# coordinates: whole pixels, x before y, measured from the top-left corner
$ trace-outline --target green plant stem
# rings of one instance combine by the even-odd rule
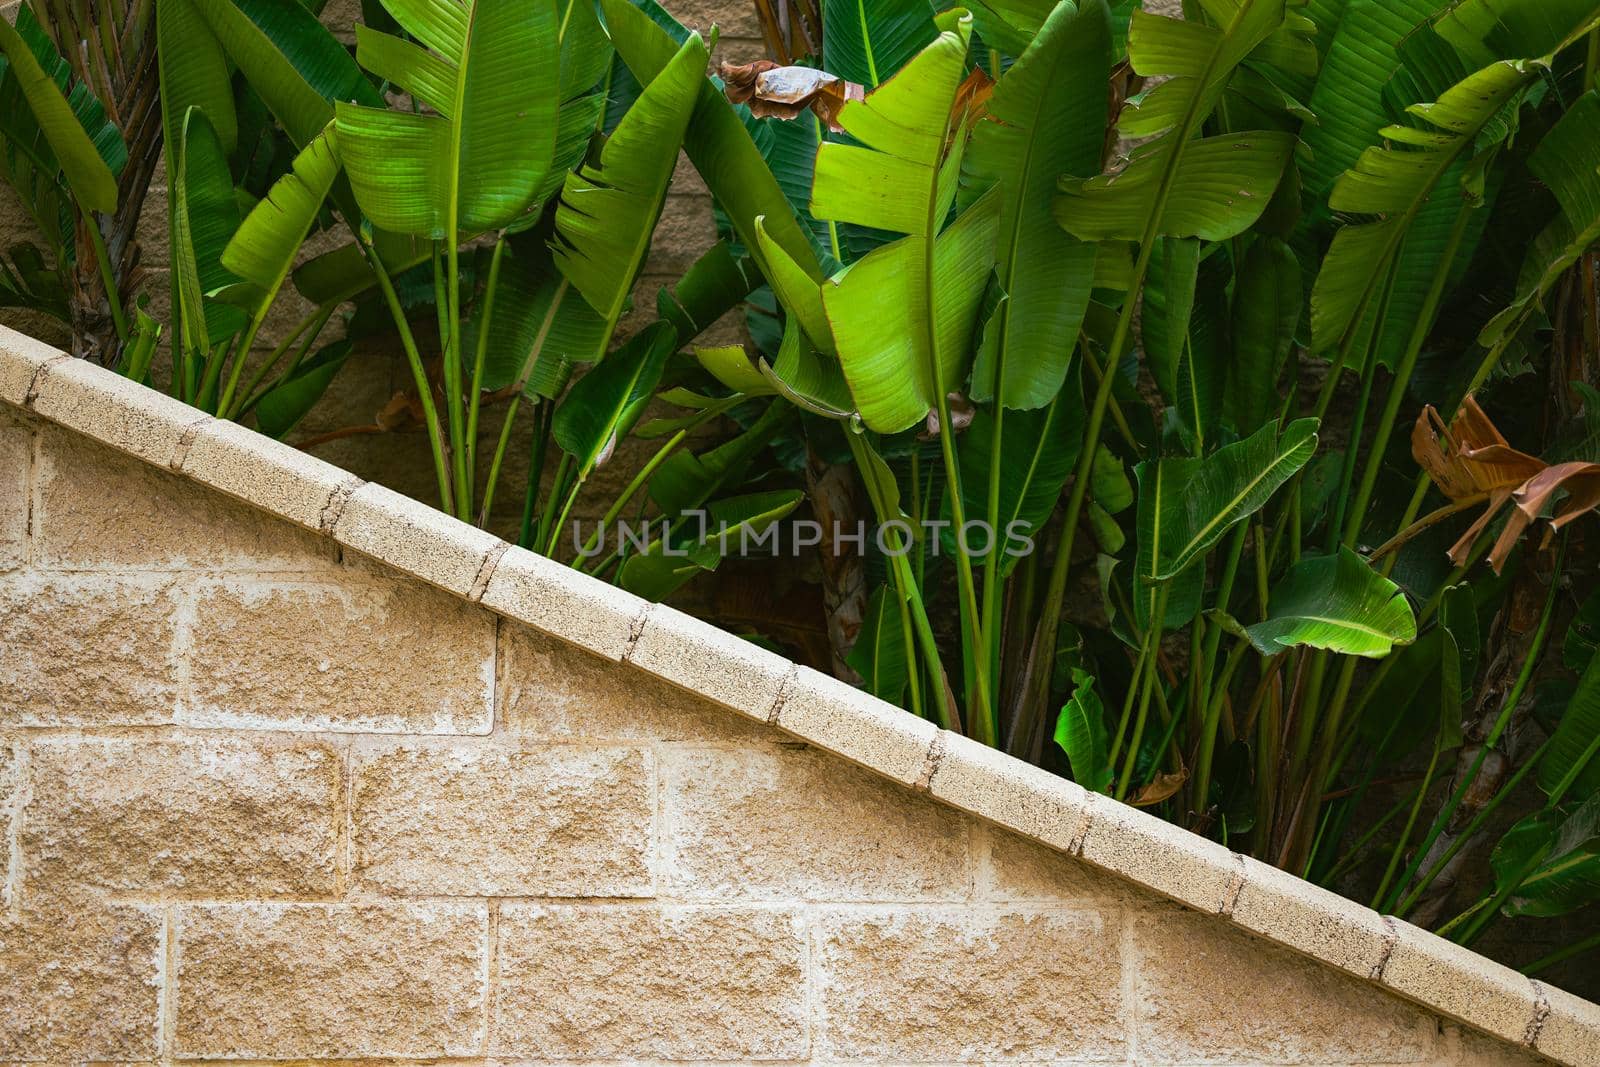
[[[302,318],[289,335],[278,345],[237,395],[235,403],[229,405],[227,393],[219,403],[218,417],[236,419],[252,408],[259,398],[256,393],[262,382],[292,346],[303,337],[307,338],[306,345],[301,347],[283,374],[273,381],[274,386],[281,384],[303,359],[305,351],[320,333],[335,310],[335,305],[319,305]]]
[[[571,454],[563,451],[557,465],[552,484],[550,493],[540,518],[534,543],[536,548],[553,542],[553,533],[556,509],[559,503],[569,492],[572,460]],[[548,555],[550,551],[546,547],[543,552]],[[570,508],[570,501],[566,507]]]
[[[507,407],[485,482],[483,497],[479,510],[477,524],[481,528],[487,528],[490,518],[492,504],[515,419],[523,396],[520,391],[513,395]],[[535,477],[537,472],[530,472],[530,477]]]
[[[1381,879],[1371,900],[1374,907],[1386,897],[1403,855],[1437,769],[1442,750],[1443,733],[1436,735],[1430,759],[1406,821],[1393,848]]]
[[[448,455],[438,415],[433,401],[431,385],[402,306],[391,280],[379,257],[363,235],[362,244],[367,253],[367,259],[375,274],[400,337],[424,413],[424,419],[432,450],[442,509],[453,516],[456,512],[449,476]]]
[[[111,262],[95,213],[87,209],[79,199],[78,208],[88,235],[113,321],[114,328],[120,343],[126,345],[130,338],[130,330]]]
[[[889,554],[889,564],[903,602],[908,605],[915,635],[936,687],[928,696],[937,711],[936,720],[944,729],[955,729],[955,724],[941,682],[946,677],[937,643],[923,600],[919,586],[915,583],[900,532],[896,528],[895,535],[897,543],[893,552]],[[875,488],[871,478],[863,478],[873,509],[881,522],[896,518]],[[865,471],[871,469],[864,443],[846,427],[845,434],[858,470]]]
[[[450,414],[450,426],[453,446],[452,453],[456,474],[458,518],[470,522],[472,486],[467,464],[468,448],[465,438],[465,417],[462,376],[463,358],[461,335],[459,253],[455,223],[455,198],[452,194],[447,229],[448,238],[446,244],[448,277],[447,284],[449,340],[444,353],[445,366],[450,369],[453,385],[447,398]],[[460,123],[452,123],[452,130],[459,130]]]
[[[1527,686],[1542,651],[1557,598],[1566,542],[1564,537],[1540,619],[1515,683],[1505,699],[1496,721],[1462,780],[1431,824],[1413,859],[1397,883],[1391,897],[1409,883],[1468,792],[1487,757],[1508,726]]]
[[[1143,677],[1140,686],[1139,705],[1128,747],[1125,763],[1115,795],[1118,800],[1125,799],[1137,759],[1148,716],[1152,687],[1157,683],[1159,648],[1170,587],[1170,583],[1163,583],[1154,593],[1154,605],[1144,640],[1147,650]]]
[[[1230,652],[1215,686],[1202,690],[1202,694],[1209,694],[1199,736],[1199,746],[1195,759],[1191,793],[1195,811],[1204,811],[1208,798],[1214,759],[1215,745],[1228,688],[1238,667],[1251,647],[1248,641],[1240,639]]]
[[[535,428],[530,447],[530,467],[525,491],[518,543],[520,547],[529,548],[534,544],[534,523],[539,494],[542,484],[542,476],[550,435],[552,401],[541,399],[537,405]]]
[[[477,340],[473,371],[468,392],[469,400],[466,437],[466,468],[470,487],[476,480],[477,440],[481,400],[481,385],[486,362],[488,341],[501,264],[506,246],[503,232],[497,238],[491,258]],[[472,508],[469,493],[468,512]]]
[[[1376,432],[1369,448],[1367,461],[1343,537],[1344,543],[1353,546],[1360,532],[1360,526],[1376,485],[1384,456],[1412,375],[1425,340],[1430,332],[1454,262],[1476,205],[1475,201],[1464,199],[1458,211],[1445,249],[1389,390]]]
[[[991,747],[998,744],[997,725],[990,698],[989,663],[985,633],[976,594],[975,580],[970,557],[962,548],[966,523],[959,466],[955,451],[949,400],[940,375],[935,372],[940,445],[948,484],[947,496],[957,537],[956,559],[959,589],[964,613],[969,621],[969,649],[972,665],[970,681],[975,691],[968,696],[973,702],[970,711],[970,731],[973,738]]]
[[[1413,803],[1417,793],[1410,793],[1400,799],[1382,816],[1357,838],[1355,842],[1345,851],[1345,856],[1326,872],[1316,879],[1317,883],[1326,887],[1331,887],[1338,877],[1360,862],[1361,850],[1403,811],[1407,810]]]
[[[1535,975],[1557,964],[1600,947],[1600,932],[1564,947],[1521,968],[1522,973],[1529,976]]]
[[[1417,881],[1414,887],[1394,906],[1394,914],[1403,917],[1413,908],[1422,895],[1453,858],[1469,842],[1506,799],[1510,797],[1521,782],[1538,764],[1550,745],[1548,737],[1491,799],[1473,818],[1451,844]],[[1403,881],[1396,886],[1396,892],[1405,888]]]

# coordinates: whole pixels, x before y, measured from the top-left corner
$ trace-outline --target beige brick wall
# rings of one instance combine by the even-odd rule
[[[605,662],[198,486],[0,404],[0,1062],[200,1060],[717,1061],[958,1063],[1530,1065],[1538,1058],[1460,1028],[1385,991],[972,817],[622,664]]]

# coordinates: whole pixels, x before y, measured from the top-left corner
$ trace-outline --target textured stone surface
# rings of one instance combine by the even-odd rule
[[[777,732],[713,705],[709,701],[633,669],[619,667],[536,630],[509,621],[501,626],[499,663],[500,711],[508,731],[551,740],[608,740],[625,739],[741,741],[778,738]]]
[[[907,785],[918,781],[926,772],[930,747],[939,731],[932,723],[868,695],[842,681],[807,667],[801,667],[785,688],[776,724],[820,747]]]
[[[103,725],[169,722],[176,694],[175,616],[178,602],[169,580],[156,576],[117,578],[81,576],[49,577],[22,572],[0,580],[0,725]]]
[[[180,1057],[259,1058],[402,1056],[458,1056],[477,1051],[481,1038],[488,914],[482,904],[428,904],[408,905],[239,905],[187,906],[179,909],[175,945],[175,1047]]]
[[[786,910],[668,907],[644,905],[546,906],[515,904],[501,907],[498,931],[498,985],[491,1013],[489,1051],[497,1056],[521,1056],[730,1060],[804,1058],[808,1049],[804,935],[796,915]]]
[[[76,907],[69,910],[29,909],[10,917],[0,916],[0,1061],[68,1061],[153,1059],[158,1049],[161,922],[159,910],[130,906]]]
[[[33,443],[31,427],[9,415],[4,408],[0,408],[0,572],[18,566],[26,560],[29,507],[29,474]]]
[[[1270,945],[1209,918],[1168,905],[1134,921],[1138,995],[1136,1008],[1140,1053],[1155,1062],[1230,1062],[1304,1064],[1400,1063],[1427,1060],[1434,1054],[1435,1023],[1420,1011],[1363,982]]]
[[[1537,998],[1533,982],[1524,975],[1486,959],[1457,944],[1399,920],[1393,920],[1398,938],[1381,974],[1383,983],[1400,992],[1441,1007],[1445,1012],[1506,1040],[1520,1043],[1535,1015]]]
[[[1134,884],[1096,870],[1084,862],[997,827],[987,827],[976,849],[976,888],[979,895],[988,899],[1019,902],[1085,902],[1147,904],[1159,899]],[[982,854],[986,847],[987,863]]]
[[[487,733],[492,717],[495,626],[494,617],[455,598],[412,581],[364,579],[352,575],[341,583],[216,582],[199,590],[192,633],[191,688],[185,699],[182,721],[197,725],[425,733]]]
[[[1118,923],[1095,912],[945,909],[844,909],[821,916],[815,936],[820,1055],[837,1059],[882,1058],[916,1061],[955,1057],[966,1059],[1103,1059],[1119,1057],[1125,1047]]]
[[[39,566],[66,569],[191,569],[324,571],[332,567],[332,550],[327,542],[183,478],[48,425],[42,432],[36,560]]]
[[[955,812],[810,748],[752,745],[735,748],[670,747],[662,754],[665,890],[674,896],[861,901],[963,899],[970,893],[966,821]]]
[[[220,737],[203,737],[175,742],[121,738],[49,738],[31,745],[29,795],[22,819],[23,892],[25,899],[92,889],[139,897],[266,898],[292,894],[315,895],[334,892],[341,757],[325,742]]]
[[[388,748],[355,757],[352,819],[356,876],[365,888],[382,893],[413,895],[612,897],[650,895],[655,806],[651,757],[645,749],[550,746],[518,751],[481,743],[453,743],[445,746]]]

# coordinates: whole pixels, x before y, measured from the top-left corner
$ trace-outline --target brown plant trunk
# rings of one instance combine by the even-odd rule
[[[807,494],[816,520],[823,528],[825,549],[820,555],[824,607],[831,655],[830,664],[834,677],[858,685],[860,676],[844,661],[860,633],[869,598],[864,562],[858,544],[832,536],[835,530],[852,537],[863,520],[861,489],[852,464],[829,464],[808,446],[806,472]]]

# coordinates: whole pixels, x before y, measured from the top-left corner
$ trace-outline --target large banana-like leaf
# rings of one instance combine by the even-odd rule
[[[1439,34],[1476,62],[1484,64],[1497,60],[1542,55],[1558,50],[1569,38],[1573,25],[1593,20],[1596,6],[1593,0],[1458,0],[1445,8],[1434,26]]]
[[[1302,136],[1310,152],[1301,169],[1309,203],[1320,205],[1338,177],[1351,167],[1391,119],[1383,100],[1383,88],[1399,66],[1398,48],[1404,38],[1446,4],[1444,0],[1348,0],[1331,40],[1309,104],[1318,121],[1305,127]]]
[[[1254,432],[1270,415],[1277,396],[1277,384],[1285,366],[1303,312],[1304,294],[1299,261],[1287,244],[1275,237],[1258,237],[1239,266],[1232,308],[1234,358],[1226,402],[1235,426],[1242,432]]]
[[[1451,178],[1473,173],[1469,163],[1480,148],[1480,136],[1547,71],[1554,52],[1525,59],[1496,61],[1466,76],[1430,103],[1413,104],[1406,110],[1421,123],[1417,126],[1391,125],[1379,131],[1386,143],[1365,149],[1355,166],[1339,178],[1329,197],[1330,208],[1349,214],[1379,216],[1377,221],[1346,225],[1335,236],[1312,291],[1312,347],[1320,352],[1347,345],[1363,325],[1375,295],[1389,276],[1398,250],[1407,241],[1420,214],[1431,205],[1460,203],[1460,199],[1434,196]],[[1576,40],[1600,22],[1600,7],[1591,7],[1562,41]],[[1413,285],[1432,270],[1419,272],[1412,263],[1404,272]],[[1401,316],[1400,327],[1409,334],[1413,324]],[[1447,269],[1449,265],[1434,263],[1431,270]],[[1460,196],[1473,195],[1464,184]]]
[[[1176,577],[1206,552],[1235,524],[1263,507],[1280,486],[1309,461],[1317,446],[1316,419],[1301,419],[1290,424],[1280,435],[1275,423],[1264,427],[1250,437],[1201,458],[1172,457],[1143,462],[1135,469],[1139,485],[1137,574],[1144,582],[1155,583]]]
[[[1526,915],[1548,917],[1566,914],[1600,900],[1600,794],[1595,794],[1568,813],[1558,808],[1549,808],[1521,820],[1504,835],[1491,856],[1491,866],[1496,874],[1496,892],[1509,891],[1502,909],[1509,916]]]
[[[357,61],[429,105],[438,114],[419,114],[340,102],[336,109],[340,149],[360,208],[376,225],[388,230],[442,239],[499,228],[515,220],[537,195],[553,160],[559,102],[559,22],[554,0],[391,0],[391,14],[424,48],[369,30],[358,35]]]
[[[1372,569],[1362,557],[1342,546],[1335,555],[1304,558],[1293,567],[1269,594],[1267,618],[1244,629],[1256,649],[1268,657],[1299,645],[1343,654],[1373,658],[1385,657],[1397,645],[1408,644],[1416,639],[1416,621],[1408,600],[1398,586]]]
[[[825,30],[823,50],[823,68],[849,81],[874,88],[890,78],[938,35],[934,20],[933,5],[927,0],[822,0],[822,14]]]
[[[769,234],[817,282],[824,276],[811,242],[736,110],[709,78],[702,78],[692,116],[685,133],[682,147],[733,224],[745,249],[755,256],[764,276],[771,276],[765,257],[760,253],[754,227],[756,218],[763,217]],[[635,78],[644,84],[653,80],[674,58],[687,34],[678,26],[678,40],[630,0],[600,0],[611,42]]]
[[[637,273],[643,265],[689,119],[695,107],[707,60],[707,50],[698,35],[692,35],[675,56],[648,85],[607,141],[597,165],[587,165],[566,177],[556,215],[556,238],[552,245],[557,266],[605,321],[613,324],[621,317]]]
[[[1573,103],[1544,138],[1529,160],[1530,169],[1554,194],[1561,208],[1559,215],[1534,239],[1522,268],[1515,300],[1488,324],[1478,340],[1487,347],[1493,345],[1543,299],[1563,274],[1600,238],[1600,92],[1590,91]]]
[[[995,400],[1004,407],[1028,409],[1047,405],[1062,385],[1089,299],[1096,249],[1052,224],[1052,202],[1060,175],[1089,173],[1099,166],[1105,136],[1103,110],[1111,51],[1109,13],[1104,0],[1060,0],[1031,43],[996,85],[984,120],[976,125],[964,162],[963,180],[981,188],[995,185],[1000,195],[996,272],[1006,298],[988,324],[974,365],[971,395],[977,401]]]
[[[727,242],[719,242],[698,258],[671,288],[663,287],[657,293],[657,311],[660,318],[674,325],[680,345],[688,344],[723,316],[738,307],[763,282],[749,256],[736,256]]]
[[[1074,780],[1085,789],[1094,792],[1109,792],[1113,779],[1103,705],[1094,686],[1095,678],[1075,666],[1072,670],[1075,691],[1059,713],[1053,738],[1067,755]]]
[[[160,71],[160,88],[166,136],[169,144],[175,144],[182,120],[189,107],[198,107],[205,112],[225,153],[232,154],[237,143],[238,130],[231,76],[224,51],[193,0],[159,0],[155,13]]]
[[[6,249],[6,255],[0,258],[0,307],[30,309],[44,312],[64,322],[69,321],[65,289],[62,284],[60,275],[50,266],[37,248],[28,242],[19,242]]]
[[[557,443],[577,461],[579,479],[584,478],[609,457],[616,446],[638,420],[653,395],[667,359],[675,347],[675,332],[666,323],[656,323],[630,340],[572,386],[553,418],[552,429]]]
[[[673,516],[706,505],[714,496],[743,479],[754,460],[793,416],[793,410],[784,404],[769,404],[759,417],[742,433],[699,455],[685,450],[674,453],[657,471],[650,481],[649,494],[664,515]]]
[[[878,587],[871,596],[856,640],[844,661],[861,677],[861,687],[881,699],[899,704],[909,680],[909,651],[901,611],[890,586],[886,584]]]
[[[596,90],[597,84],[611,66],[614,56],[609,40],[599,22],[592,0],[563,0],[560,37],[559,108],[552,163],[537,193],[527,217],[529,224],[538,220],[543,205],[560,190],[566,174],[581,162],[602,119],[606,103],[606,94]]]
[[[729,498],[712,503],[705,508],[703,533],[686,544],[669,544],[664,540],[655,542],[648,551],[630,557],[621,569],[619,581],[625,589],[647,599],[662,600],[698,574],[715,570],[722,558],[730,552],[739,552],[750,539],[763,536],[772,525],[794,510],[805,496],[800,490],[779,490]]]
[[[118,194],[116,170],[102,154],[79,111],[69,99],[64,68],[60,80],[49,71],[13,24],[0,18],[0,51],[5,54],[9,76],[14,77],[33,117],[69,188],[86,210],[108,213],[116,209]],[[93,99],[85,88],[78,85],[72,92],[80,97],[80,108]],[[120,158],[127,158],[124,146]]]
[[[264,303],[273,298],[287,276],[323,202],[341,170],[335,133],[331,124],[296,156],[289,172],[279,179],[243,220],[221,253],[221,263],[235,274],[261,288]]]
[[[176,300],[183,329],[183,344],[191,350],[209,352],[211,345],[225,339],[244,325],[244,314],[234,305],[208,299],[208,295],[239,280],[222,262],[225,249],[240,225],[239,209],[224,151],[204,112],[191,107],[182,126],[172,186],[172,214]]]
[[[502,263],[487,349],[483,386],[491,391],[515,384],[526,397],[557,399],[567,384],[574,364],[598,361],[606,336],[605,324],[570,283],[556,271],[547,248],[535,241],[516,243]],[[466,336],[476,336],[480,325],[475,318]]]
[[[1260,217],[1275,190],[1294,143],[1292,134],[1278,131],[1243,132],[1190,140],[1216,105],[1237,65],[1285,25],[1285,0],[1205,0],[1201,5],[1214,25],[1164,18],[1136,10],[1129,28],[1128,55],[1135,71],[1144,76],[1164,76],[1167,80],[1124,108],[1118,127],[1123,136],[1157,137],[1135,150],[1123,171],[1087,179],[1063,178],[1054,214],[1068,232],[1083,240],[1145,240],[1162,235],[1224,240],[1244,231]]]
[[[838,121],[860,144],[826,143],[818,151],[812,209],[818,218],[864,225],[908,236],[870,252],[824,286],[823,303],[844,374],[863,420],[873,429],[893,433],[915,424],[965,377],[974,323],[992,269],[999,200],[992,190],[940,232],[955,195],[965,133],[965,112],[953,114],[964,73],[971,19],[964,14],[897,74],[863,101],[851,101],[839,112]]]
[[[1594,656],[1582,672],[1576,688],[1562,713],[1548,751],[1538,768],[1538,784],[1543,791],[1552,796],[1564,791],[1566,795],[1586,798],[1600,793],[1600,656]]]
[[[317,137],[334,116],[334,101],[353,101],[378,108],[384,103],[345,48],[300,0],[191,0],[231,59],[279,121],[296,147],[303,147]]]
[[[1142,335],[1152,374],[1168,400],[1182,440],[1191,452],[1199,452],[1220,418],[1227,369],[1225,288],[1232,279],[1221,256],[1202,257],[1200,243],[1196,238],[1162,237],[1152,254],[1144,292]]]

